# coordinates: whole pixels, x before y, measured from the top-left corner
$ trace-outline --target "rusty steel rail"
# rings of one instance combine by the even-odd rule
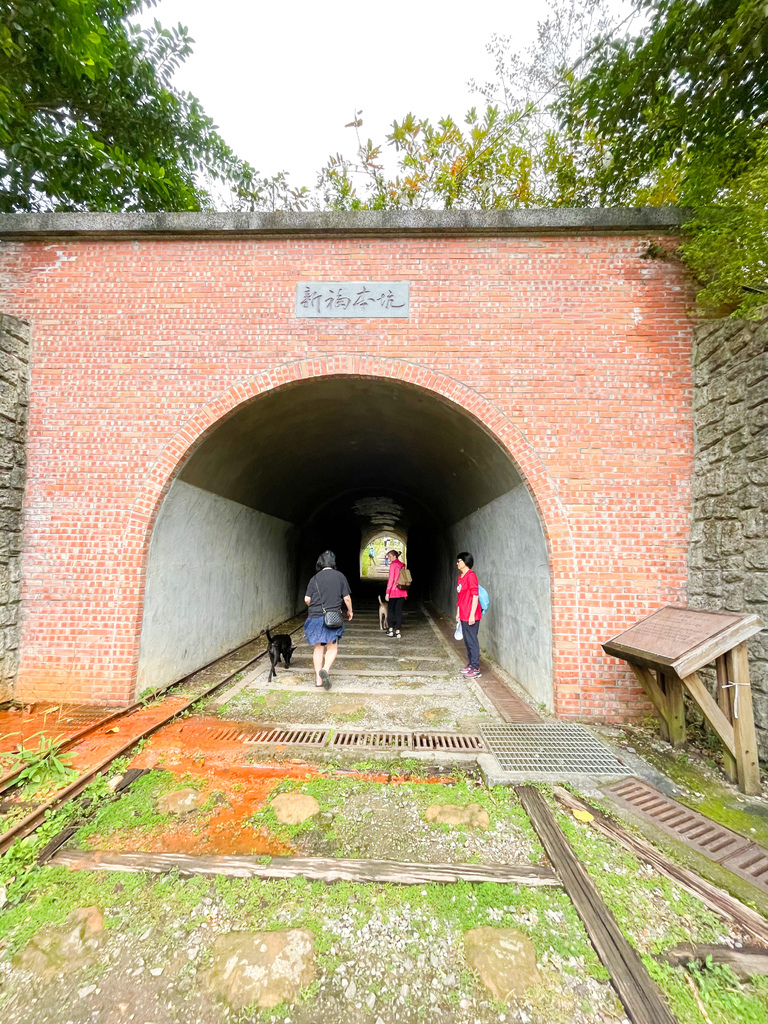
[[[106,725],[130,714],[169,692],[173,688],[186,684],[196,675],[235,655],[240,650],[257,641],[266,632],[262,632],[223,655],[218,657],[179,679],[158,688],[143,698],[135,701],[124,708],[119,709],[88,725],[69,737],[56,747],[55,753],[59,754],[71,748],[88,736]],[[0,775],[0,794],[13,786],[15,781],[24,769],[23,766]],[[293,636],[300,626],[289,633]],[[245,668],[253,662],[247,662]],[[242,667],[236,671],[243,671]]]
[[[266,656],[269,651],[263,651],[199,693],[195,695],[157,722],[138,733],[67,786],[55,793],[48,799],[19,821],[10,829],[0,835],[0,856],[6,853],[16,840],[30,834],[38,828],[48,812],[79,795],[96,776],[102,773],[115,760],[129,751],[137,742],[152,735],[195,704],[231,681],[235,676]],[[288,634],[293,635],[301,629],[300,625]]]

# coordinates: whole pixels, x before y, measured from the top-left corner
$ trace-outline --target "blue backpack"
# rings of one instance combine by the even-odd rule
[[[488,592],[484,587],[478,585],[478,592],[479,602],[483,615],[486,613],[490,604],[490,598]]]

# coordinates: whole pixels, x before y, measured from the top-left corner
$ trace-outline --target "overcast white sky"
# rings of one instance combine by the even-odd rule
[[[292,184],[315,184],[315,175],[330,153],[341,150],[353,156],[355,141],[353,130],[343,126],[352,119],[355,107],[363,110],[363,135],[382,142],[389,124],[409,111],[434,118],[448,112],[458,118],[482,99],[469,93],[468,79],[484,80],[492,75],[492,62],[484,50],[493,33],[513,35],[524,46],[533,40],[537,20],[546,15],[546,0],[471,0],[462,4],[429,0],[366,5],[358,0],[333,0],[325,4],[306,0],[260,3],[246,0],[163,0],[147,13],[165,25],[186,24],[195,40],[194,53],[175,77],[176,86],[195,94],[235,151],[265,175],[288,169]]]

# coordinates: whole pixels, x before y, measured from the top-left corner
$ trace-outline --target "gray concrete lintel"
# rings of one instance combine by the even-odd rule
[[[673,207],[639,207],[635,208],[548,208],[489,211],[426,210],[410,211],[299,212],[281,211],[266,213],[223,212],[143,213],[93,213],[85,212],[0,214],[0,239],[34,239],[42,237],[179,237],[256,236],[265,238],[279,236],[444,236],[448,237],[467,236],[561,234],[677,233],[690,216],[688,211]]]

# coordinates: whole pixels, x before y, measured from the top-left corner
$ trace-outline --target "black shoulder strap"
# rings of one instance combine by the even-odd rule
[[[324,614],[325,614],[326,610],[323,604],[322,600],[322,596],[319,590],[319,585],[317,581],[317,577],[319,573],[312,578],[315,583],[318,599]]]

